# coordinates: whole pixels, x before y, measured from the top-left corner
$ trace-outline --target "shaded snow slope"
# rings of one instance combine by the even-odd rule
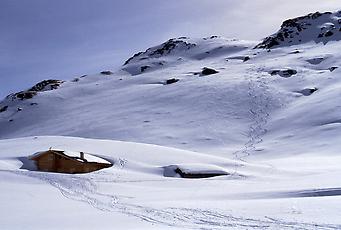
[[[300,44],[312,41],[325,44],[331,41],[337,41],[341,40],[341,11],[331,13],[333,12],[328,12],[322,13],[318,12],[295,18],[284,21],[279,31],[272,35],[264,39],[261,43],[256,46],[256,48],[274,48],[283,46],[287,46]]]

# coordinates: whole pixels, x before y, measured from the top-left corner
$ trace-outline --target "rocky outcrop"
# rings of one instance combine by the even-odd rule
[[[30,99],[37,95],[37,92],[35,91],[23,91],[13,94],[10,95],[6,98],[11,98],[13,100],[17,99],[22,100]]]
[[[111,75],[114,73],[110,71],[101,71],[100,73],[103,75]]]
[[[37,92],[53,90],[58,88],[64,81],[59,80],[55,80],[52,79],[48,80],[44,80],[38,83],[28,90],[29,91],[33,91]]]
[[[259,44],[254,48],[262,48],[269,49],[282,46],[294,45],[311,41],[327,43],[328,41],[335,40],[341,40],[341,26],[341,11],[339,11],[334,13],[330,12],[321,13],[319,12],[309,14],[305,16],[295,18],[284,21],[279,31],[272,35],[266,38]]]
[[[268,73],[271,73],[269,74],[273,76],[274,75],[278,75],[282,77],[287,78],[291,77],[292,75],[296,75],[297,73],[297,71],[293,69],[275,69],[277,70],[273,70]]]
[[[21,91],[17,93],[11,94],[6,97],[7,99],[16,100],[16,99],[23,100],[30,99],[37,95],[38,92],[54,90],[58,88],[64,81],[51,79],[49,80],[44,80],[38,83],[29,89],[24,91]]]
[[[335,66],[332,67],[331,66],[328,70],[331,72],[332,72],[337,69],[339,68]]]
[[[179,79],[173,78],[166,80],[165,84],[167,85],[175,83],[179,81]]]
[[[5,112],[8,108],[8,107],[6,104],[5,106],[1,106],[0,109],[0,113]]]
[[[158,46],[150,48],[143,52],[140,52],[135,54],[127,60],[125,61],[124,65],[139,61],[144,60],[151,58],[156,58],[170,54],[175,51],[179,51],[183,52],[184,50],[188,50],[197,45],[188,41],[188,38],[184,37],[179,37],[181,38],[173,38]]]
[[[209,75],[219,73],[218,71],[211,68],[205,67],[204,67],[201,72],[202,75]]]
[[[140,70],[141,72],[142,73],[146,71],[148,69],[152,67],[148,66],[141,66]]]

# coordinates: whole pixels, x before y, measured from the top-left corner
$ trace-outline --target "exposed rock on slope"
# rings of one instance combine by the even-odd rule
[[[226,39],[216,36],[212,36],[201,39],[192,39],[185,37],[173,38],[160,45],[150,48],[143,52],[139,52],[128,59],[123,65],[123,69],[133,75],[137,75],[143,73],[152,71],[169,66],[169,65],[183,62],[186,60],[202,60],[206,58],[211,58],[242,51],[254,45],[249,42],[241,41],[234,39]]]
[[[196,46],[197,45],[188,41],[188,38],[184,37],[179,37],[181,38],[174,38],[170,39],[166,42],[158,46],[153,47],[148,49],[144,52],[140,52],[136,54],[125,62],[124,65],[126,65],[130,63],[136,62],[140,60],[144,60],[150,58],[156,58],[170,54],[170,53],[175,51],[179,51],[183,52],[184,50],[188,50]]]
[[[5,98],[13,100],[18,99],[22,100],[29,99],[33,98],[39,92],[53,90],[58,88],[63,82],[64,81],[51,79],[49,80],[44,80],[38,83],[31,88],[27,90],[12,94],[9,95]]]
[[[309,96],[318,90],[316,87],[312,87],[314,88],[308,88],[298,91],[297,92],[305,96]]]
[[[330,41],[336,41],[341,40],[341,11],[334,13],[328,12],[322,13],[318,12],[309,14],[305,16],[295,18],[284,21],[279,31],[272,35],[266,38],[259,44],[254,48],[267,48],[265,49],[275,48],[281,46],[295,45],[312,41],[314,41],[317,43],[321,42],[326,43]]]
[[[201,73],[203,75],[209,75],[219,73],[217,70],[211,68],[205,67],[204,67]]]
[[[293,69],[282,69],[278,70],[273,70],[269,73],[273,76],[274,75],[278,75],[285,78],[291,77],[293,75],[297,74],[297,71]]]

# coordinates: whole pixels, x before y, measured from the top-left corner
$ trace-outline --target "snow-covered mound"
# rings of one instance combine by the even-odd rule
[[[193,178],[206,178],[218,176],[225,176],[230,174],[223,169],[223,168],[212,165],[200,164],[182,164],[180,165],[171,165],[164,167],[164,176],[168,177],[172,177]]]
[[[185,37],[175,38],[171,39],[160,45],[150,48],[143,52],[139,52],[128,59],[124,64],[123,70],[124,70],[134,75],[166,67],[166,66],[180,64],[187,60],[201,60],[207,58],[211,58],[226,55],[247,49],[254,44],[254,42],[242,41],[234,39],[226,39],[216,36],[212,36],[201,39],[193,39]]]
[[[334,13],[330,12],[320,13],[321,12],[312,13],[307,15],[284,21],[279,31],[272,35],[264,39],[261,43],[256,46],[256,48],[264,48],[268,49],[283,46],[295,45],[308,42],[313,41],[317,43],[325,43],[332,41],[337,41],[341,40],[341,11],[339,11]]]

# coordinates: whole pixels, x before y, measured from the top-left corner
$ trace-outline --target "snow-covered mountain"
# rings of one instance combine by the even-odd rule
[[[3,195],[0,222],[14,229],[22,229],[22,225],[12,226],[13,221],[19,216],[22,224],[29,225],[33,229],[44,228],[46,222],[36,222],[37,216],[48,219],[54,217],[65,218],[63,228],[76,228],[91,229],[95,220],[100,229],[108,229],[117,224],[120,228],[157,229],[341,229],[339,199],[341,188],[338,178],[341,173],[340,167],[341,131],[341,80],[340,76],[341,54],[341,11],[333,13],[316,13],[285,21],[278,32],[266,38],[261,42],[230,39],[214,36],[200,39],[174,38],[131,57],[116,71],[104,71],[97,74],[75,77],[72,81],[48,80],[41,82],[29,89],[9,95],[0,104],[0,186]],[[21,162],[24,157],[49,147],[94,153],[110,161],[115,166],[97,172],[81,175],[68,175],[27,171]],[[180,176],[175,169],[196,172],[223,172],[221,177],[195,180],[175,178]],[[28,202],[35,207],[31,216],[20,206]],[[80,212],[82,216],[93,216],[76,223],[72,222]],[[55,207],[51,213],[45,212],[49,202]],[[17,202],[9,201],[15,189]],[[6,215],[7,210],[18,213],[16,217]]]
[[[270,48],[283,46],[294,45],[305,43],[310,41],[314,41],[317,43],[322,43],[326,44],[330,41],[337,41],[341,40],[341,11],[333,13],[334,12],[328,12],[322,13],[318,12],[309,14],[305,16],[299,17],[293,19],[289,19],[283,22],[279,31],[272,35],[268,37],[261,43],[256,46],[256,48]]]

